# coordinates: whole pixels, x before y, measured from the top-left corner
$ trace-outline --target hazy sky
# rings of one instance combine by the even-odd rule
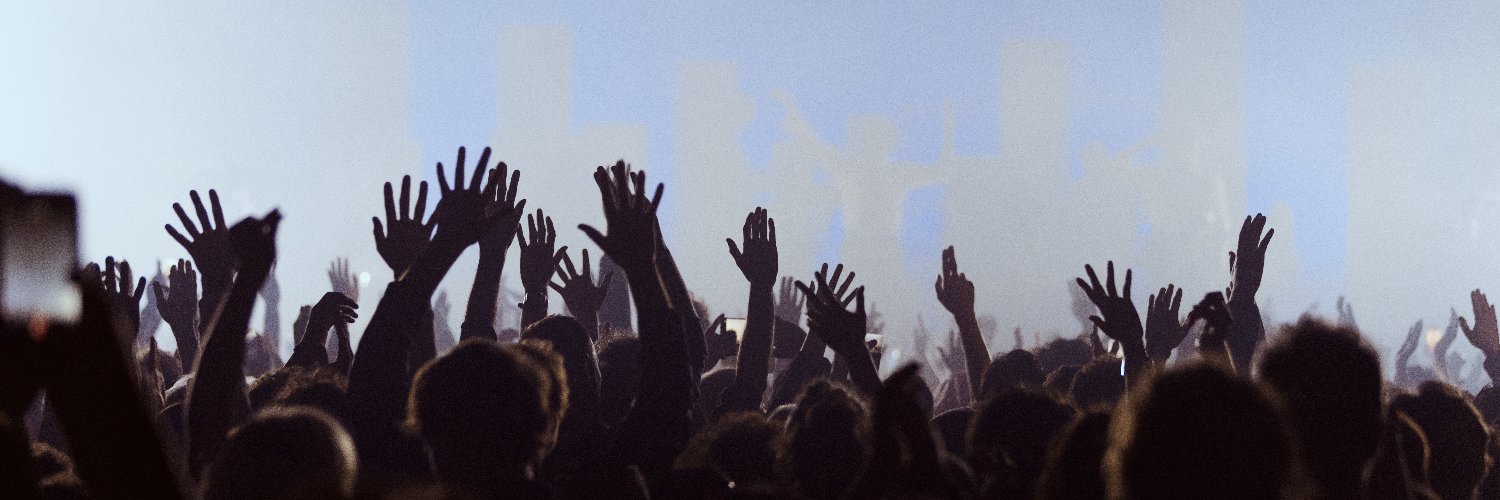
[[[1500,6],[1489,3],[1333,2],[988,2],[871,6],[864,2],[796,3],[776,6],[739,2],[285,2],[242,7],[171,1],[131,7],[75,2],[6,3],[0,10],[0,172],[31,186],[60,186],[80,192],[85,258],[121,255],[137,262],[184,255],[160,228],[189,189],[218,187],[232,217],[279,206],[288,214],[279,274],[288,293],[284,318],[326,286],[321,272],[333,255],[348,255],[372,277],[371,298],[390,276],[371,248],[367,217],[381,213],[379,183],[410,173],[432,179],[432,163],[451,160],[456,146],[507,145],[497,155],[523,170],[523,192],[538,205],[568,217],[563,244],[584,245],[572,225],[598,215],[584,171],[623,156],[669,184],[666,218],[696,269],[721,269],[729,283],[694,282],[717,309],[743,309],[742,286],[721,245],[753,203],[784,206],[793,188],[736,186],[740,203],[711,216],[725,231],[683,219],[700,215],[678,179],[698,174],[755,180],[808,160],[807,179],[838,185],[838,172],[869,160],[896,168],[894,196],[845,188],[809,228],[797,265],[837,257],[900,268],[861,271],[883,285],[914,285],[923,305],[898,312],[939,313],[926,285],[937,268],[937,251],[965,231],[958,205],[967,169],[1010,164],[1026,177],[1060,176],[1055,200],[1118,188],[1126,192],[1070,216],[1019,227],[1035,234],[992,234],[986,238],[1091,243],[1049,235],[1089,228],[1091,210],[1120,214],[1119,232],[1097,235],[1098,245],[1147,262],[1152,289],[1168,279],[1205,283],[1224,268],[1186,271],[1201,278],[1177,278],[1148,264],[1169,258],[1155,238],[1176,229],[1151,225],[1174,192],[1215,192],[1206,180],[1227,176],[1226,206],[1187,206],[1192,211],[1282,211],[1293,219],[1277,231],[1289,274],[1275,313],[1285,317],[1346,292],[1368,308],[1374,335],[1387,344],[1419,316],[1435,323],[1473,287],[1496,283],[1495,266],[1458,264],[1494,254],[1450,251],[1492,244],[1481,228],[1500,228],[1500,211],[1485,208],[1494,189],[1494,91]],[[1072,329],[1062,284],[1073,275],[1007,261],[988,275],[1011,278],[1015,293],[992,293],[1000,326],[1057,331]],[[1002,47],[1019,47],[1015,60],[1058,67],[1063,85],[1052,95],[1063,116],[1054,121],[1002,120],[1005,95],[1028,95],[1013,82],[1046,82],[1025,66],[1005,67]],[[1398,213],[1412,227],[1443,218],[1424,243],[1395,255],[1378,241],[1350,234],[1363,224],[1349,209],[1363,199]],[[1004,143],[1047,124],[1062,126],[1060,166],[1032,165],[1033,144]],[[1219,39],[1233,54],[1172,67],[1167,55],[1175,37]],[[1441,290],[1376,290],[1402,276],[1355,275],[1405,260],[1436,262],[1402,268]],[[1210,145],[1238,165],[1204,164],[1191,146],[1201,121],[1235,133]],[[1188,36],[1167,26],[1171,12],[1229,23]],[[1017,299],[1052,281],[1036,317],[1006,318]],[[885,213],[897,241],[848,241],[846,234],[880,234],[859,213]],[[1222,67],[1238,72],[1230,81],[1172,97],[1167,82],[1195,89],[1195,70],[1211,77]],[[1379,204],[1391,182],[1435,178],[1392,207]],[[463,303],[471,254],[446,284]],[[1360,104],[1358,95],[1415,97],[1409,106]],[[1358,162],[1383,150],[1409,151],[1408,162]],[[682,130],[694,111],[724,130]],[[541,181],[543,175],[576,176],[587,200],[579,206],[570,180]],[[1175,165],[1200,169],[1194,179],[1162,175]],[[1218,263],[1221,248],[1179,249]],[[546,73],[550,53],[533,46],[562,50],[567,59]],[[853,143],[853,129],[869,132],[872,143]],[[567,114],[541,123],[554,103]],[[985,252],[974,242],[959,257]]]

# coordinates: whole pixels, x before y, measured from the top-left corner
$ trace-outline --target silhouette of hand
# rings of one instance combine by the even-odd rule
[[[774,219],[770,219],[765,209],[757,207],[755,211],[748,214],[742,229],[743,252],[731,237],[726,239],[730,254],[742,273],[753,286],[772,286],[777,279],[778,267],[778,257]]]
[[[268,276],[276,257],[275,237],[281,218],[279,211],[274,209],[262,218],[248,217],[232,226],[229,231],[230,244],[237,262],[237,269],[242,277],[247,275],[262,279]]]
[[[312,306],[306,305],[300,306],[298,315],[294,321],[293,328],[294,340],[299,344],[306,333],[311,314]]]
[[[430,242],[436,222],[436,218],[423,222],[426,211],[428,184],[424,181],[419,183],[418,194],[414,210],[410,203],[411,176],[403,176],[399,204],[399,217],[396,202],[394,198],[392,184],[388,182],[384,184],[384,197],[386,221],[383,228],[379,217],[372,217],[374,237],[377,251],[396,276],[400,277],[426,248]]]
[[[349,270],[349,262],[348,257],[336,258],[336,259],[330,263],[330,267],[328,271],[328,277],[330,282],[331,290],[342,294],[346,296],[357,303],[359,295],[359,282],[357,277]]]
[[[781,277],[775,309],[777,317],[793,324],[800,324],[802,311],[807,299],[796,291],[794,277]]]
[[[433,308],[434,318],[438,321],[446,323],[449,317],[451,309],[451,305],[449,301],[447,291],[445,290],[439,293],[434,303]]]
[[[320,336],[326,335],[329,329],[339,323],[348,324],[354,322],[358,315],[355,311],[359,306],[353,299],[337,291],[332,291],[324,294],[316,304],[309,311],[306,330],[305,334],[310,333]]]
[[[548,283],[563,299],[566,306],[575,316],[589,316],[596,315],[614,276],[613,272],[606,272],[596,284],[593,276],[588,249],[582,251],[582,273],[578,273],[564,246],[558,253],[562,261],[553,266],[561,282]]]
[[[556,233],[551,217],[546,217],[539,208],[534,216],[528,214],[527,219],[530,238],[529,243],[518,226],[515,230],[515,237],[520,245],[520,272],[523,288],[528,294],[532,293],[545,292],[555,270],[560,270],[559,264],[566,256],[567,246],[554,252]],[[585,256],[585,266],[589,265]]]
[[[509,190],[503,196],[499,194],[501,176],[497,170],[490,170],[490,179],[487,183],[483,181],[491,151],[489,147],[484,149],[472,177],[465,187],[465,149],[460,146],[454,170],[454,182],[450,188],[442,163],[437,163],[437,171],[442,197],[433,216],[438,223],[432,244],[442,246],[446,251],[456,254],[485,237],[495,238],[493,242],[508,241],[511,236],[507,233],[514,224],[511,220],[516,214],[506,213],[505,206],[512,206],[517,213],[524,207],[524,200],[514,204],[514,194],[519,178],[519,172],[512,173]],[[497,223],[505,227],[497,229]],[[493,233],[497,230],[506,232]]]
[[[705,350],[711,364],[721,359],[736,355],[738,351],[738,339],[734,332],[727,330],[726,316],[720,313],[711,323],[705,333]]]
[[[811,333],[817,335],[837,353],[846,357],[869,353],[863,339],[867,331],[867,319],[863,286],[857,288],[845,298],[843,294],[854,277],[853,272],[837,292],[832,288],[842,270],[842,264],[837,268],[832,281],[826,280],[826,263],[821,271],[815,274],[816,283],[812,286],[797,281],[797,286],[808,298],[808,321]],[[845,308],[851,300],[856,308],[852,311]]]
[[[190,196],[195,208],[196,214],[203,228],[201,232],[187,215],[180,204],[174,202],[173,207],[187,233],[186,237],[169,224],[165,225],[166,230],[189,254],[195,262],[205,281],[217,284],[228,283],[235,266],[235,255],[230,243],[229,227],[225,222],[221,205],[215,190],[210,189],[209,194],[213,216],[211,220],[197,191],[190,191]]]
[[[1179,321],[1179,313],[1183,291],[1170,284],[1165,288],[1159,289],[1158,293],[1148,297],[1145,341],[1149,356],[1154,360],[1160,361],[1165,360],[1187,335],[1188,331],[1187,325]]]
[[[1099,310],[1102,316],[1090,316],[1090,320],[1107,336],[1127,346],[1137,346],[1142,344],[1143,330],[1139,316],[1130,298],[1132,274],[1128,268],[1124,278],[1123,288],[1117,291],[1115,284],[1115,275],[1112,260],[1107,265],[1107,277],[1105,285],[1101,285],[1094,270],[1089,265],[1085,266],[1089,281],[1085,282],[1081,277],[1075,280]]]
[[[140,306],[144,293],[146,282],[144,277],[135,280],[130,265],[124,259],[117,263],[113,256],[106,258],[103,269],[96,263],[90,263],[82,273],[83,282],[95,284],[103,291],[103,297],[112,310],[124,315],[130,324],[124,325],[122,333],[130,335],[129,341],[137,334],[140,318]]]
[[[1205,326],[1199,338],[1200,348],[1216,350],[1224,350],[1232,322],[1231,316],[1223,294],[1217,291],[1208,293],[1189,313],[1187,322],[1189,326],[1200,320],[1205,321]]]
[[[154,295],[158,310],[164,320],[173,330],[187,332],[192,330],[198,312],[197,275],[191,261],[179,259],[176,265],[170,266],[165,283],[157,282],[152,283]]]
[[[481,251],[501,255],[508,249],[513,237],[520,238],[519,220],[524,211],[525,200],[516,200],[519,177],[519,171],[510,172],[509,186],[505,190],[500,189],[500,182],[505,181],[508,170],[507,163],[499,162],[496,169],[491,170],[490,182],[496,187],[492,190],[487,189],[489,202],[485,213],[487,217],[493,220],[493,225],[479,241]],[[524,249],[522,259],[523,267],[526,260]],[[536,239],[536,230],[533,228],[532,237]],[[486,159],[481,157],[481,169]],[[551,244],[549,237],[548,247],[550,250]],[[526,247],[524,240],[521,247]],[[548,218],[548,229],[551,224]],[[539,218],[542,211],[538,210]],[[552,234],[555,239],[555,229]],[[542,286],[547,281],[543,279]]]
[[[1230,292],[1230,300],[1252,300],[1260,285],[1264,269],[1264,261],[1266,250],[1274,234],[1274,229],[1264,230],[1268,219],[1263,215],[1257,213],[1254,217],[1247,216],[1241,228],[1236,252],[1230,252],[1229,259],[1232,277]],[[1264,238],[1260,235],[1265,230]]]
[[[1495,306],[1490,303],[1484,293],[1477,289],[1470,293],[1474,315],[1474,322],[1472,328],[1466,318],[1459,317],[1459,325],[1462,331],[1471,344],[1490,357],[1500,352],[1500,324],[1497,324],[1497,318]]]
[[[616,263],[623,268],[634,272],[654,269],[658,242],[656,212],[665,186],[658,184],[652,197],[648,199],[645,192],[646,172],[631,172],[622,159],[612,166],[608,172],[602,166],[595,169],[594,178],[599,189],[607,226],[608,236],[590,226],[582,223],[579,228]]]
[[[1403,368],[1405,363],[1417,349],[1420,343],[1421,333],[1423,329],[1423,321],[1419,320],[1410,328],[1406,337],[1396,354],[1397,368],[1399,371]]]
[[[967,279],[965,274],[958,272],[954,247],[950,246],[943,251],[942,258],[942,271],[935,283],[936,294],[939,301],[949,312],[955,315],[974,315],[975,289],[973,283]]]

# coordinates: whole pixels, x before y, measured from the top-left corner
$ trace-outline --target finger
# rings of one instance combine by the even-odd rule
[[[227,227],[223,213],[222,206],[215,189],[209,189],[210,202],[215,224],[217,228],[223,228]]]
[[[843,296],[850,286],[852,282],[856,275],[852,270],[848,275],[843,283],[835,295]]]
[[[165,304],[167,300],[166,297],[166,293],[162,284],[158,282],[152,282],[151,287],[158,304]]]
[[[561,258],[561,262],[557,265],[559,274],[562,274],[562,269],[564,265],[566,267],[567,273],[562,275],[566,278],[564,279],[569,279],[577,277],[578,275],[574,266],[572,259],[564,253]],[[585,267],[588,263],[585,259]],[[585,258],[587,258],[585,253]]]
[[[521,227],[519,223],[517,223],[514,230],[515,236],[518,243],[521,248],[524,249],[528,246],[527,242],[525,238],[525,234]]]
[[[561,295],[564,294],[564,287],[556,282],[548,282],[549,287]]]
[[[603,276],[598,285],[601,290],[607,291],[609,288],[615,275],[614,271],[610,270],[612,271],[605,272]]]
[[[1106,293],[1107,293],[1109,297],[1119,297],[1115,282],[1115,275],[1112,261],[1107,261]]]
[[[751,212],[746,215],[745,220],[742,226],[742,240],[748,244],[754,237],[754,228],[756,221],[756,216],[755,212]]]
[[[548,243],[554,243],[556,238],[556,232],[555,227],[551,218],[546,216],[545,220],[546,228],[546,235]]]
[[[373,231],[374,238],[378,247],[386,238],[382,225],[378,217],[372,217]]]
[[[468,188],[471,191],[479,192],[481,186],[481,182],[487,169],[491,151],[491,147],[486,147],[482,150],[480,158],[473,171],[473,177]]]
[[[197,227],[187,215],[182,207],[179,203],[173,203],[173,208],[180,220],[186,232],[195,238],[200,234]],[[172,231],[171,226],[168,224],[168,230]],[[187,243],[183,243],[184,247],[188,245]]]
[[[465,164],[466,148],[460,147],[458,151],[455,167],[455,173],[452,188],[454,190],[461,190],[465,189]]]
[[[1085,264],[1086,273],[1089,279],[1089,285],[1084,287],[1090,298],[1095,301],[1103,295],[1105,289],[1101,284],[1096,274],[1091,265]],[[1080,277],[1080,285],[1082,281]]]
[[[1229,267],[1231,272],[1233,272],[1235,268],[1236,257],[1236,253],[1232,251],[1228,252],[1229,256]]]
[[[610,186],[608,177],[603,166],[598,166],[594,174],[595,182],[600,192],[601,200],[606,216],[618,208],[618,203]]]
[[[1267,231],[1264,237],[1261,241],[1258,247],[1258,251],[1263,254],[1267,249],[1270,242],[1274,234],[1274,228],[1267,230]]]
[[[509,182],[505,197],[508,203],[514,203],[516,199],[519,179],[521,174],[518,170],[510,172]],[[502,166],[505,166],[502,161]]]
[[[739,263],[742,257],[740,250],[737,245],[732,238],[726,238],[726,242],[728,246],[729,252],[731,256],[737,264]]]
[[[401,220],[408,220],[410,217],[410,203],[411,181],[411,177],[407,175],[403,176],[399,200],[399,213]]]
[[[1099,316],[1095,315],[1090,315],[1089,319],[1099,330],[1104,331],[1104,321]]]
[[[1132,280],[1132,269],[1127,269],[1123,285],[1122,296],[1124,299],[1129,300],[1130,299],[1130,295]]]
[[[628,179],[628,167],[622,159],[616,162],[611,168],[611,171],[614,182],[614,188],[617,199],[617,203],[621,208],[632,206],[627,185]]]
[[[444,166],[441,162],[437,162],[436,167],[436,172],[440,189],[440,193],[445,195],[452,190],[447,179]]]
[[[720,327],[725,326],[726,321],[726,317],[724,314],[720,314],[712,321],[708,328],[708,331],[712,331]]]
[[[593,276],[592,271],[591,262],[588,249],[586,248],[582,250],[582,267],[583,275],[592,279]],[[570,263],[569,269],[571,270],[572,268]]]
[[[654,193],[650,201],[649,213],[654,217],[660,204],[664,189],[664,184],[658,183]]]
[[[861,286],[855,290],[853,294],[855,301],[855,313],[862,316],[865,314],[865,287]]]
[[[566,255],[567,246],[563,246],[556,251],[552,257],[554,268],[567,256]]]
[[[393,192],[393,186],[389,181],[384,184],[384,205],[387,224],[394,224],[397,220],[396,215],[395,198]]]
[[[539,238],[535,216],[528,214],[526,218],[529,237],[535,243]]]
[[[577,228],[586,234],[595,244],[597,246],[607,254],[609,254],[609,245],[604,235],[590,225],[584,224],[580,224]]]
[[[1465,317],[1459,317],[1458,319],[1460,328],[1463,333],[1467,336],[1473,336],[1473,331]]]
[[[631,172],[630,178],[632,182],[637,205],[641,208],[648,208],[643,204],[647,203],[645,192],[645,174],[643,171]]]
[[[1182,289],[1176,289],[1175,295],[1172,301],[1170,309],[1175,313],[1180,311],[1181,302],[1183,294]],[[1171,289],[1169,286],[1169,293]]]
[[[195,212],[205,233],[214,229],[211,225],[211,220],[201,198],[195,189],[190,192],[190,197],[194,205]]]
[[[110,256],[106,258],[102,276],[104,286],[107,291],[112,294],[117,293],[118,288],[117,284],[116,265],[114,258]]]

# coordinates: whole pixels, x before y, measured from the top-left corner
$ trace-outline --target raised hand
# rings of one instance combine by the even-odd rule
[[[225,222],[221,204],[215,190],[210,189],[209,193],[212,215],[211,220],[196,189],[189,192],[197,216],[202,228],[201,232],[188,216],[180,204],[174,202],[173,207],[188,236],[179,233],[170,223],[165,226],[166,230],[189,254],[195,262],[205,281],[205,290],[227,285],[235,266],[235,256],[230,243],[229,227]]]
[[[1139,315],[1130,298],[1132,274],[1127,268],[1122,288],[1116,289],[1113,262],[1107,263],[1107,276],[1105,285],[1101,285],[1094,270],[1089,265],[1085,266],[1089,281],[1085,282],[1082,278],[1077,278],[1076,282],[1099,310],[1101,315],[1090,316],[1090,320],[1107,336],[1128,346],[1143,346],[1143,329]]]
[[[1229,260],[1232,277],[1229,300],[1234,301],[1252,300],[1260,285],[1264,269],[1264,261],[1266,250],[1274,234],[1274,229],[1265,230],[1267,218],[1263,215],[1257,213],[1254,217],[1247,216],[1241,227],[1236,251],[1229,252]],[[1264,230],[1264,237],[1260,236]]]
[[[1471,292],[1471,300],[1474,313],[1474,321],[1472,327],[1466,318],[1459,316],[1459,325],[1462,332],[1472,345],[1484,353],[1489,358],[1500,352],[1500,324],[1497,324],[1497,318],[1495,306],[1490,303],[1484,293],[1477,289]]]
[[[340,323],[347,324],[354,322],[358,315],[355,311],[358,307],[357,302],[340,292],[333,291],[325,293],[309,312],[305,336],[310,334],[319,339],[325,339],[329,329]],[[322,345],[323,341],[319,340],[317,344]]]
[[[755,211],[748,214],[742,229],[743,235],[743,250],[730,238],[725,238],[730,254],[743,274],[752,285],[770,287],[775,283],[778,271],[778,256],[776,244],[776,235],[774,219],[770,219],[765,209],[757,207]]]
[[[426,248],[431,241],[436,219],[424,222],[428,185],[425,181],[420,182],[415,207],[410,205],[411,176],[403,176],[401,189],[398,215],[392,184],[388,182],[384,184],[384,195],[386,222],[383,227],[379,217],[372,217],[374,237],[377,251],[396,276],[400,277]]]
[[[798,293],[795,284],[795,279],[789,276],[781,277],[776,305],[776,315],[783,320],[796,325],[801,323],[802,312],[806,301],[806,297]]]
[[[807,313],[810,330],[841,355],[868,353],[864,342],[867,320],[864,304],[864,286],[859,287],[845,297],[844,293],[855,275],[851,272],[841,288],[836,291],[832,288],[844,266],[839,265],[831,281],[826,279],[826,263],[823,270],[815,274],[816,282],[812,285],[796,282],[797,286],[807,298]],[[855,309],[851,311],[845,308],[851,301],[855,303]]]
[[[345,257],[343,258],[337,258],[331,263],[328,271],[328,275],[332,291],[340,293],[346,296],[349,300],[357,302],[359,298],[359,282],[357,277],[349,269],[349,259]]]
[[[1154,362],[1159,364],[1164,362],[1187,335],[1188,331],[1187,325],[1179,321],[1179,314],[1182,295],[1182,290],[1169,283],[1167,287],[1159,289],[1158,293],[1148,297],[1145,331],[1145,342],[1148,354]]]
[[[542,210],[538,209],[535,215],[527,215],[527,221],[530,237],[529,243],[519,227],[515,226],[515,238],[520,246],[520,272],[523,289],[529,294],[545,291],[555,269],[560,269],[559,263],[566,255],[567,246],[554,251],[556,232],[551,218],[545,216]],[[589,265],[585,253],[585,266]]]
[[[152,287],[159,313],[171,329],[178,346],[178,356],[186,371],[190,370],[195,357],[198,338],[198,311],[197,275],[191,262],[183,259],[178,259],[177,263],[169,268],[165,282],[153,282]]]
[[[1421,335],[1423,328],[1423,321],[1419,320],[1411,326],[1405,339],[1395,355],[1396,365],[1396,369],[1399,375],[1406,366],[1407,362],[1419,347],[1421,340]],[[1399,382],[1403,379],[1399,376],[1394,379]]]
[[[954,247],[950,246],[943,251],[942,258],[942,271],[935,283],[935,289],[939,302],[951,313],[955,315],[974,315],[975,289],[973,283],[967,279],[966,275],[958,272]]]
[[[559,282],[555,281],[548,284],[562,297],[566,306],[571,313],[588,327],[587,318],[593,318],[597,322],[597,314],[606,293],[614,278],[614,272],[607,272],[595,283],[588,249],[582,250],[582,273],[578,272],[564,248],[557,253],[562,260],[554,265]],[[597,335],[597,324],[591,333]]]
[[[128,324],[122,326],[121,334],[131,336],[122,340],[127,345],[132,345],[139,328],[141,300],[144,296],[146,281],[144,277],[136,279],[128,262],[122,260],[117,263],[113,256],[106,258],[103,270],[95,263],[89,264],[84,273],[86,282],[99,284],[110,307],[125,318]]]
[[[248,217],[229,229],[230,245],[236,260],[236,268],[241,279],[248,277],[262,281],[267,278],[276,257],[275,237],[281,218],[279,211],[274,209],[262,218]],[[254,291],[259,292],[260,287],[258,283]]]
[[[659,183],[650,199],[646,195],[646,172],[633,172],[621,159],[608,170],[601,166],[596,169],[594,178],[600,192],[606,223],[607,235],[586,224],[578,226],[602,250],[628,272],[646,271],[654,268],[658,245],[656,213],[664,187]]]
[[[724,358],[736,355],[738,348],[738,341],[734,332],[728,330],[726,324],[726,318],[725,314],[719,314],[711,323],[704,333],[706,349],[708,360],[712,363]]]
[[[510,181],[507,189],[499,189],[499,183],[505,180],[509,166],[503,162],[499,162],[496,169],[491,170],[490,182],[496,187],[492,190],[486,189],[489,195],[485,215],[493,221],[491,228],[480,238],[479,243],[482,252],[499,253],[503,254],[508,248],[513,236],[520,235],[519,220],[524,211],[525,200],[516,200],[516,192],[520,174],[518,170],[510,173]],[[533,228],[532,237],[536,239],[536,230]],[[486,161],[482,156],[480,169]],[[547,221],[549,230],[551,230],[550,217]],[[522,260],[524,265],[525,257],[523,252]],[[555,229],[551,233],[555,239]],[[541,210],[537,211],[540,219]],[[550,249],[551,240],[547,241]]]
[[[1226,343],[1233,323],[1232,317],[1223,294],[1217,291],[1208,293],[1200,302],[1193,307],[1186,320],[1189,326],[1201,320],[1205,322],[1205,326],[1199,338],[1199,352],[1208,357],[1216,357],[1232,364],[1232,360]]]
[[[509,240],[508,230],[515,224],[510,220],[519,216],[506,210],[519,211],[524,207],[525,200],[515,201],[515,193],[519,179],[519,171],[512,173],[509,186],[504,195],[500,195],[500,183],[505,173],[497,169],[490,170],[489,182],[484,181],[491,151],[488,147],[483,150],[473,175],[465,186],[465,148],[460,147],[454,169],[454,178],[451,187],[442,163],[437,163],[437,174],[442,197],[433,216],[438,225],[431,244],[441,244],[446,251],[456,254],[485,237],[492,237],[496,242]],[[496,235],[495,230],[503,231]],[[501,162],[501,168],[506,168]]]

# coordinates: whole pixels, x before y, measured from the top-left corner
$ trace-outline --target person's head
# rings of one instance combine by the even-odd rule
[[[753,489],[769,488],[775,484],[775,467],[777,460],[777,442],[783,427],[770,421],[763,415],[753,412],[741,412],[725,415],[701,429],[692,437],[687,446],[676,458],[674,468],[680,470],[711,471],[734,483],[739,487],[749,487]]]
[[[570,415],[576,414],[596,419],[599,396],[599,368],[595,355],[593,343],[584,327],[574,317],[551,315],[528,326],[520,335],[523,340],[541,340],[549,342],[553,351],[562,357],[568,383]]]
[[[1043,381],[1044,374],[1041,370],[1035,355],[1023,349],[1017,349],[1006,353],[994,359],[984,371],[980,394],[988,396],[1007,387],[1020,386],[1040,386]]]
[[[1070,398],[1078,408],[1087,410],[1112,408],[1124,394],[1126,386],[1124,377],[1121,372],[1122,360],[1111,356],[1100,356],[1081,367],[1073,378],[1071,386],[1068,391]]]
[[[1038,387],[1021,386],[1003,389],[979,404],[971,420],[967,435],[966,454],[970,465],[978,477],[996,479],[1002,490],[1010,494],[1028,496],[1042,471],[1047,451],[1054,437],[1074,418],[1075,410],[1047,391]]]
[[[699,396],[696,402],[698,412],[702,415],[711,415],[718,405],[723,394],[733,383],[736,376],[736,368],[732,366],[719,366],[709,370],[700,376],[699,387]]]
[[[1284,400],[1302,455],[1302,464],[1325,495],[1346,496],[1357,494],[1363,469],[1376,450],[1383,420],[1381,398],[1382,382],[1379,356],[1353,328],[1306,317],[1287,327],[1262,354],[1258,364],[1258,376]]]
[[[805,387],[786,426],[781,464],[792,484],[802,496],[819,499],[837,497],[849,487],[863,469],[869,457],[871,442],[871,416],[866,404],[847,387],[825,379],[819,379]]]
[[[1036,356],[1041,372],[1050,374],[1061,367],[1070,365],[1081,366],[1093,359],[1092,348],[1087,340],[1083,338],[1055,338],[1036,350]]]
[[[1173,499],[1182,498],[1258,499],[1281,498],[1292,484],[1294,448],[1283,413],[1273,396],[1252,381],[1239,378],[1214,365],[1199,363],[1165,372],[1150,380],[1115,411],[1109,434],[1110,446],[1103,465],[1111,499]]]
[[[1488,455],[1488,430],[1478,412],[1460,390],[1440,382],[1431,381],[1421,384],[1417,393],[1399,396],[1391,402],[1391,407],[1410,417],[1422,430],[1430,449],[1429,483],[1433,491],[1445,500],[1473,498],[1480,482],[1488,470],[1491,459]]]
[[[607,424],[613,424],[623,420],[633,403],[640,384],[639,365],[640,342],[635,336],[623,333],[602,335],[596,345],[600,375],[600,406],[601,420]]]
[[[306,372],[302,367],[290,366],[262,374],[256,378],[247,389],[247,393],[251,409],[258,410],[265,408],[275,401],[282,391],[292,380],[305,376]]]
[[[1049,500],[1094,499],[1105,498],[1106,488],[1102,473],[1102,464],[1108,445],[1108,433],[1111,415],[1105,412],[1093,412],[1080,415],[1060,433],[1048,453],[1046,469],[1038,487],[1038,497]]]
[[[1401,411],[1388,407],[1385,416],[1380,444],[1374,457],[1364,472],[1362,491],[1364,498],[1390,498],[1435,499],[1436,495],[1428,488],[1428,477],[1430,453],[1425,435],[1414,421]]]
[[[347,421],[348,407],[346,390],[347,386],[347,379],[342,373],[330,366],[324,366],[295,378],[282,387],[273,404],[281,405],[308,406],[323,410],[343,422]]]
[[[322,499],[348,498],[352,496],[357,466],[357,458],[352,440],[339,423],[322,411],[305,407],[276,407],[258,413],[248,422],[231,433],[223,445],[218,456],[208,467],[203,484],[203,499],[208,500],[231,499]]]
[[[1074,379],[1082,366],[1078,365],[1063,365],[1049,372],[1043,383],[1043,387],[1062,395],[1068,395],[1072,386]]]
[[[940,439],[942,448],[950,454],[956,456],[963,456],[970,421],[975,412],[970,408],[966,406],[949,410],[935,416],[931,420],[931,425]]]
[[[408,423],[427,445],[438,480],[451,487],[485,489],[496,480],[527,480],[555,443],[567,400],[566,378],[560,357],[548,350],[525,344],[500,345],[492,341],[471,338],[426,365],[416,374],[408,404]]]

